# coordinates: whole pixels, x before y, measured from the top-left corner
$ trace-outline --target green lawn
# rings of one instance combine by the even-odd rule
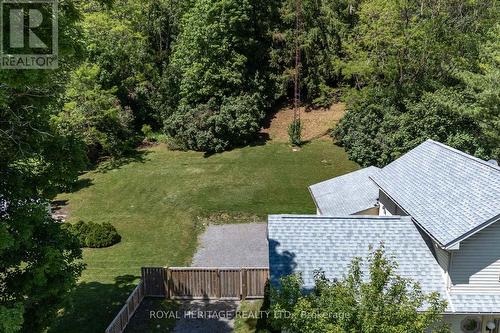
[[[346,152],[327,141],[315,141],[306,145],[301,151],[293,152],[287,144],[270,143],[262,146],[248,147],[206,157],[202,153],[169,151],[162,145],[141,152],[141,158],[106,172],[90,172],[82,177],[80,191],[59,195],[58,200],[68,200],[71,221],[111,222],[123,237],[121,243],[106,249],[85,249],[84,257],[87,267],[82,276],[80,285],[72,296],[72,306],[68,306],[50,332],[102,332],[116,313],[139,277],[141,266],[188,265],[197,245],[196,240],[206,220],[217,222],[219,216],[225,223],[243,221],[257,218],[263,221],[268,213],[315,213],[315,208],[307,188],[310,184],[358,169],[356,164],[347,160]]]
[[[242,301],[240,307],[240,316],[237,316],[234,323],[234,333],[255,333],[257,330],[259,312],[262,311],[263,300],[255,300],[251,301]],[[262,331],[262,329],[259,330]]]

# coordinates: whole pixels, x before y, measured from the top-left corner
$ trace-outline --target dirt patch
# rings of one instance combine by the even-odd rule
[[[213,224],[217,225],[228,224],[253,223],[262,223],[266,222],[267,217],[260,217],[254,214],[238,213],[219,212],[215,212],[205,216],[197,216],[197,222],[203,226],[205,226]]]
[[[303,141],[308,141],[316,139],[329,139],[330,129],[331,131],[344,115],[346,111],[345,104],[342,103],[332,104],[331,108],[312,109],[312,110],[301,108],[300,110],[303,127],[302,137]],[[286,108],[280,110],[275,114],[271,118],[268,126],[262,130],[262,133],[269,136],[270,140],[281,142],[288,142],[288,126],[292,121],[294,116],[294,112],[293,108]]]
[[[61,222],[65,222],[68,219],[69,215],[69,209],[67,200],[57,200],[52,202],[51,206],[52,218],[57,221],[63,223]]]

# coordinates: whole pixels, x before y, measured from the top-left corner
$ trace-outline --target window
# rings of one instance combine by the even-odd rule
[[[461,322],[461,326],[462,332],[467,333],[477,333],[481,331],[481,320],[477,317],[467,317]]]

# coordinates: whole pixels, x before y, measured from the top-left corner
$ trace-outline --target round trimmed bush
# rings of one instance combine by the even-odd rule
[[[120,242],[121,238],[116,229],[110,223],[106,223],[100,224],[92,223],[86,235],[85,240],[85,246],[92,248],[97,248],[108,247]]]
[[[97,248],[109,247],[121,241],[121,237],[114,226],[107,222],[100,224],[92,222],[87,223],[80,221],[75,224],[68,226],[69,231],[76,237],[78,238],[82,247]]]

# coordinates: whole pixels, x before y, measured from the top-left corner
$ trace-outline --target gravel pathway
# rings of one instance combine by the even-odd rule
[[[200,237],[198,250],[193,259],[192,266],[195,267],[268,267],[269,263],[268,258],[267,223],[247,223],[245,224],[210,225],[204,233]]]

